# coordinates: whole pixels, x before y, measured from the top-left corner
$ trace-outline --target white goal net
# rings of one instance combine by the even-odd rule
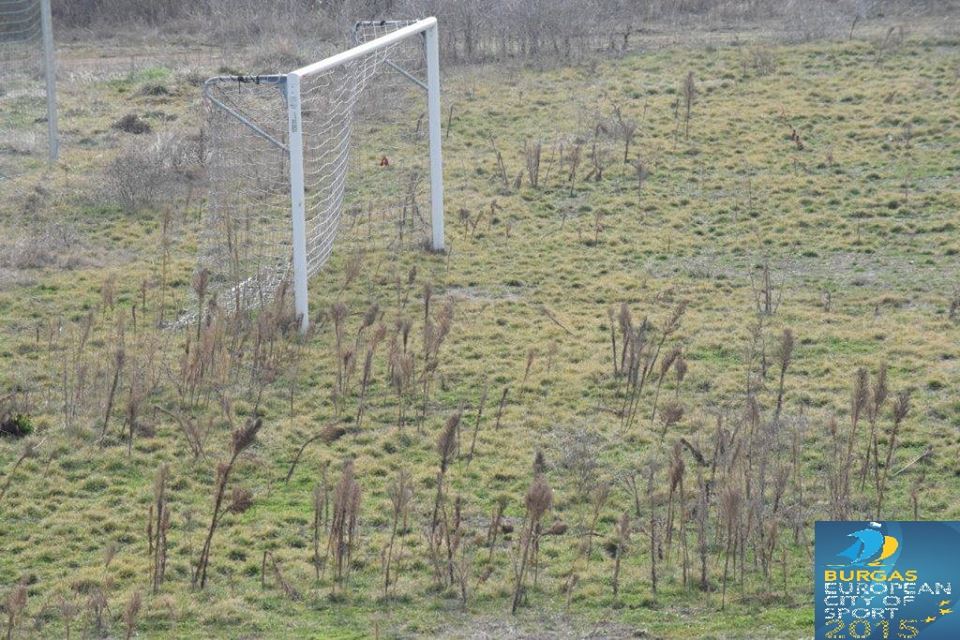
[[[54,94],[52,28],[50,24],[49,0],[0,0],[0,182],[42,165],[48,158],[55,159],[57,154],[55,98]]]
[[[433,18],[415,22],[358,23],[354,31],[355,48],[286,74],[250,76],[220,76],[206,81],[205,96],[211,144],[209,167],[210,191],[201,240],[199,268],[206,270],[209,296],[222,311],[238,313],[255,309],[274,299],[283,288],[291,285],[303,328],[307,320],[306,280],[320,271],[336,247],[343,250],[390,256],[410,246],[442,249],[442,196],[439,169],[439,105],[437,67],[428,65],[427,46],[433,37],[435,61],[436,22]]]

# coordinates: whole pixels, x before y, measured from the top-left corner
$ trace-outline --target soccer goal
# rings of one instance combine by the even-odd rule
[[[204,92],[211,149],[209,160],[210,193],[204,216],[199,265],[206,273],[207,290],[220,309],[233,313],[248,311],[286,294],[290,286],[301,330],[309,328],[308,280],[329,260],[335,244],[363,254],[376,248],[394,253],[407,245],[444,250],[440,88],[437,22],[433,17],[411,22],[390,21],[357,23],[353,33],[355,47],[286,73],[250,76],[218,76],[205,81]]]
[[[26,165],[25,160],[42,153],[45,145],[47,158],[52,162],[56,160],[59,152],[56,99],[55,62],[50,0],[0,0],[0,180],[17,175]]]

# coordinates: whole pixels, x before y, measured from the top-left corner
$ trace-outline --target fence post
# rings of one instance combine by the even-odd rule
[[[441,114],[438,27],[436,23],[425,31],[428,96],[428,107],[430,159],[431,200],[432,222],[432,250],[439,252],[445,249],[444,235],[443,182],[443,169],[441,147]]]
[[[59,148],[56,95],[56,76],[52,20],[50,0],[41,0],[41,26],[47,100],[48,144],[49,159],[51,163],[57,161],[59,154]]]

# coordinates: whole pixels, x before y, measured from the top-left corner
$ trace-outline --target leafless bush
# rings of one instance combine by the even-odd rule
[[[577,496],[585,500],[598,485],[601,462],[600,457],[606,444],[604,438],[598,433],[583,427],[574,427],[558,432],[554,446],[557,452],[556,463],[558,468],[571,476]]]
[[[483,416],[483,412],[487,398],[489,387],[485,382],[483,389],[477,412],[472,439],[469,451],[467,455],[468,463],[472,461],[474,456],[478,436],[480,431],[481,421]]]
[[[305,44],[290,48],[296,55],[314,49],[317,36],[328,42],[339,42],[357,19],[390,19],[436,15],[441,23],[440,44],[443,57],[450,62],[477,62],[515,59],[543,65],[587,59],[595,53],[622,55],[633,45],[632,36],[646,30],[689,34],[691,24],[717,31],[753,23],[763,24],[774,36],[794,41],[851,35],[858,20],[882,16],[949,15],[953,4],[946,2],[895,0],[763,0],[736,2],[654,0],[638,5],[620,0],[555,0],[543,3],[490,0],[481,3],[471,0],[397,0],[390,2],[371,0],[281,0],[265,13],[259,0],[53,0],[55,22],[68,28],[135,26],[200,36],[211,42],[269,44],[281,37]]]
[[[200,557],[195,566],[192,578],[193,585],[201,589],[205,587],[209,562],[214,534],[220,522],[223,513],[224,499],[230,476],[239,457],[251,446],[255,443],[257,435],[263,424],[260,418],[248,420],[245,426],[235,430],[232,435],[232,447],[229,460],[218,464],[216,470],[216,482],[211,521]]]
[[[506,167],[502,154],[496,145],[495,139],[491,136],[489,140],[491,148],[494,153],[497,165],[497,174],[502,184],[502,189],[503,193],[509,193],[510,187],[510,180],[508,170]]]
[[[284,481],[285,483],[289,483],[302,456],[308,445],[318,440],[325,444],[331,444],[343,436],[347,432],[344,428],[336,424],[329,424],[317,433],[307,439],[304,443],[298,450],[291,463]]]
[[[690,125],[693,105],[698,93],[694,78],[693,72],[689,71],[682,85],[682,90],[684,101],[684,136],[689,138]]]
[[[637,121],[624,117],[622,106],[618,104],[614,104],[613,111],[616,122],[619,135],[623,139],[624,146],[623,161],[625,164],[629,162],[629,155],[630,147],[634,140],[638,126]]]
[[[59,613],[60,617],[63,622],[66,639],[70,640],[70,631],[73,621],[79,613],[79,607],[74,600],[61,595],[58,599],[56,608]]]
[[[108,199],[129,213],[158,206],[161,201],[169,201],[171,194],[176,195],[184,184],[188,185],[199,176],[198,158],[195,151],[191,151],[192,143],[179,136],[170,133],[157,135],[150,144],[129,143],[104,170],[104,184]]]
[[[682,318],[686,311],[686,303],[681,302],[676,307],[659,332],[645,318],[638,327],[634,325],[628,309],[621,307],[620,321],[623,334],[623,341],[619,371],[623,379],[621,392],[623,399],[619,412],[622,430],[628,429],[635,421],[645,385],[649,381],[659,360],[665,343],[679,330]],[[663,369],[664,376],[669,368]]]
[[[440,350],[449,335],[453,325],[454,313],[454,303],[451,298],[444,304],[436,314],[430,315],[429,296],[425,294],[424,301],[423,349],[421,358],[422,366],[421,380],[422,396],[418,426],[419,429],[427,417],[431,387],[440,365]]]
[[[776,314],[782,299],[785,276],[781,275],[779,282],[776,281],[771,269],[768,259],[764,259],[759,277],[755,276],[751,271],[750,277],[757,313],[761,315],[770,316]]]
[[[541,163],[542,143],[539,141],[534,144],[530,145],[526,141],[524,144],[524,153],[528,178],[531,187],[535,189],[539,187],[539,180]]]
[[[576,144],[569,152],[566,159],[568,167],[567,178],[569,185],[569,194],[573,196],[577,173],[582,160],[582,144]],[[562,149],[561,151],[561,159],[562,157]]]
[[[783,24],[783,35],[786,40],[806,42],[818,39],[845,36],[848,27],[855,18],[859,9],[851,2],[831,2],[827,0],[789,0],[782,3],[779,13]]]
[[[414,373],[415,357],[413,353],[407,353],[405,346],[401,349],[397,333],[391,338],[388,360],[390,383],[397,397],[397,420],[398,428],[402,429],[406,420],[406,411],[407,399],[411,392]],[[403,343],[407,342],[404,337]],[[409,325],[406,330],[409,331]]]
[[[329,461],[322,468],[322,482],[315,485],[312,496],[313,515],[312,530],[312,543],[313,547],[312,562],[314,567],[316,580],[319,582],[321,575],[321,571],[324,567],[326,558],[320,556],[319,547],[322,528],[326,526],[329,513],[329,495],[330,491],[328,474],[329,468]]]
[[[350,562],[357,540],[361,490],[355,479],[353,461],[346,461],[340,480],[334,493],[333,506],[328,543],[327,555],[333,557],[334,569],[334,579],[333,588],[335,592],[338,585],[342,584],[349,574]]]
[[[449,508],[448,489],[446,479],[449,468],[455,459],[459,449],[461,412],[457,412],[448,419],[438,438],[436,447],[439,457],[439,468],[436,482],[437,488],[427,540],[430,557],[433,566],[435,579],[438,586],[443,587],[454,584],[455,576],[455,553],[460,541],[461,499],[458,495],[454,501],[452,519]]]
[[[99,584],[90,590],[86,603],[87,608],[95,634],[99,637],[103,635],[108,621],[106,617],[109,613],[109,602],[110,592],[113,586],[113,580],[108,577]]]
[[[612,580],[613,594],[615,598],[619,595],[619,580],[622,558],[627,549],[628,544],[630,540],[631,529],[631,525],[629,513],[624,512],[619,521],[616,530],[616,539],[614,545],[614,570]]]
[[[141,592],[137,591],[133,593],[126,606],[123,613],[123,618],[125,630],[124,640],[130,640],[133,636],[136,630],[136,625],[142,603]]]
[[[158,593],[165,575],[167,560],[167,536],[170,526],[170,513],[166,493],[166,487],[169,476],[169,469],[166,465],[162,465],[157,473],[154,486],[155,500],[150,509],[147,528],[149,552],[152,558],[151,576],[153,593]]]
[[[70,225],[58,222],[43,223],[36,228],[29,228],[20,233],[9,232],[6,241],[0,241],[0,267],[15,269],[25,269],[51,267],[64,268],[72,268],[83,264],[83,259],[78,250],[81,245],[79,236],[74,228]]]
[[[277,4],[272,11],[264,13],[258,0],[204,0],[197,2],[182,0],[78,0],[69,2],[54,0],[53,8],[55,22],[71,28],[109,28],[121,25],[156,28],[180,34],[196,33],[221,41],[242,42],[260,39],[272,34],[295,34],[333,36],[330,26],[345,27],[359,17],[374,17],[369,10],[362,11],[364,0],[350,0],[323,4],[315,0],[285,0]]]
[[[408,524],[410,509],[410,505],[413,495],[413,489],[410,474],[404,468],[398,472],[396,481],[389,487],[388,492],[392,509],[392,524],[390,537],[386,548],[383,553],[383,564],[384,576],[383,594],[386,598],[390,593],[391,586],[395,587],[398,580],[403,553],[403,543]],[[399,547],[395,556],[394,549],[399,536]],[[396,571],[392,571],[396,562]]]
[[[757,76],[764,76],[772,74],[776,69],[777,63],[775,54],[770,46],[763,44],[758,44],[748,48],[744,51],[741,63],[743,68],[743,74],[746,75],[749,69]]]
[[[512,605],[512,613],[516,613],[525,597],[527,572],[531,557],[531,550],[535,548],[541,534],[541,521],[546,512],[552,508],[553,502],[553,492],[543,475],[539,473],[534,479],[527,493],[525,501],[526,512],[524,522],[524,527],[520,543],[519,557],[514,567],[515,575],[515,581]]]
[[[875,445],[875,475],[877,504],[876,509],[876,517],[880,519],[887,487],[890,476],[890,469],[898,444],[898,438],[902,423],[910,409],[910,395],[908,391],[902,391],[897,397],[894,403],[892,414],[892,425],[887,434],[886,452],[883,465],[881,470],[879,459],[879,447]],[[916,498],[914,498],[914,509],[916,512]]]
[[[28,597],[27,588],[25,584],[17,584],[7,596],[5,606],[7,617],[7,625],[6,640],[12,640],[15,629],[19,618],[26,608]]]
[[[275,555],[269,551],[264,551],[261,566],[262,583],[265,585],[265,579],[268,559],[270,562],[270,566],[277,584],[283,593],[291,600],[297,601],[301,599],[301,595],[297,589],[287,580]]]
[[[653,407],[651,413],[651,423],[656,415],[658,401],[663,383],[666,379],[669,372],[677,360],[681,356],[682,352],[679,347],[675,347],[662,358],[660,362],[660,369],[653,401]]]
[[[598,484],[592,491],[590,496],[591,508],[592,513],[590,519],[589,524],[586,529],[583,543],[580,551],[579,556],[589,559],[593,549],[593,542],[596,535],[598,522],[602,511],[606,505],[610,497],[611,491],[611,487],[606,481]]]
[[[777,401],[775,413],[775,419],[779,419],[782,411],[785,388],[785,376],[792,359],[794,346],[794,337],[791,329],[784,329],[776,356],[779,367],[779,379]]]
[[[637,157],[632,163],[632,167],[634,168],[634,173],[637,183],[637,191],[638,205],[641,204],[642,200],[641,196],[645,180],[650,176],[650,169],[648,163],[641,158]]]
[[[194,459],[198,459],[204,456],[204,449],[206,441],[213,428],[213,418],[209,417],[205,420],[202,418],[196,418],[183,412],[177,413],[173,413],[163,408],[158,406],[157,409],[177,421]]]
[[[743,496],[739,487],[732,483],[725,486],[725,490],[720,497],[720,510],[725,530],[725,538],[724,561],[721,600],[721,610],[725,609],[728,574],[731,560],[736,571],[736,554],[739,547],[743,555],[741,544],[741,512],[743,505]]]

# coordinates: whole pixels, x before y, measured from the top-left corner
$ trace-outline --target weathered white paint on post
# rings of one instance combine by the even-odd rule
[[[50,0],[41,0],[41,26],[47,100],[48,140],[49,161],[54,162],[58,159],[59,149],[56,92],[56,76],[52,22],[52,18]]]
[[[308,282],[305,216],[305,201],[302,122],[301,113],[300,76],[294,72],[286,77],[286,90],[288,113],[288,148],[289,152],[293,257],[293,277],[295,308],[300,324],[300,333],[305,333],[309,327]]]
[[[443,168],[441,146],[441,112],[438,29],[434,19],[434,24],[425,31],[427,72],[430,161],[432,228],[432,250],[439,252],[445,249],[444,235],[443,182]]]

